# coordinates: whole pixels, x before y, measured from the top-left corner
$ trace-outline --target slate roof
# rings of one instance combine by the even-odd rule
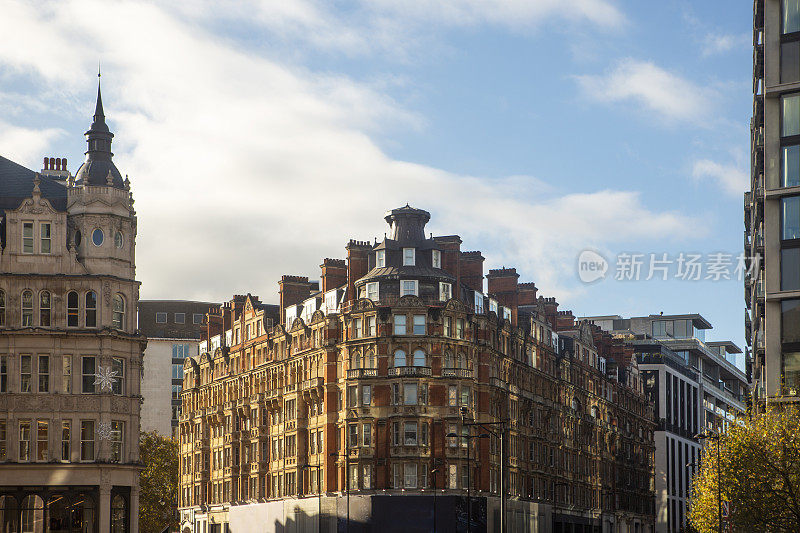
[[[24,199],[31,197],[34,185],[35,172],[0,155],[0,215],[6,210],[16,209]],[[40,176],[40,188],[42,197],[48,199],[54,208],[59,211],[66,211],[67,193],[66,186],[47,176]]]
[[[377,267],[372,269],[364,276],[357,281],[359,285],[368,280],[378,278],[391,277],[415,279],[422,278],[435,278],[452,281],[456,279],[444,270],[422,266],[413,266],[407,265],[405,266],[395,266]]]

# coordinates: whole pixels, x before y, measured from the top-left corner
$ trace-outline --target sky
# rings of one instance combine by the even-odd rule
[[[95,100],[98,62],[102,70],[103,100],[118,169],[130,177],[138,219],[137,278],[142,282],[141,297],[223,301],[249,291],[267,302],[277,302],[277,282],[282,273],[318,277],[323,257],[344,258],[347,240],[383,239],[385,211],[408,203],[431,212],[430,233],[461,235],[463,250],[482,250],[488,268],[511,267],[577,316],[700,313],[715,326],[707,340],[730,339],[744,347],[744,291],[735,269],[743,246],[743,198],[749,175],[749,121],[752,105],[751,3],[723,1],[524,0],[206,1],[165,2],[70,0],[47,2],[0,0],[0,154],[38,171],[43,156],[67,157],[73,174],[81,162]],[[586,284],[578,258],[589,249],[606,263],[606,275]],[[692,256],[701,274],[684,267]]]

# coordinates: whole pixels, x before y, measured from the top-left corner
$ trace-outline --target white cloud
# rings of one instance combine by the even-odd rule
[[[703,159],[694,162],[692,172],[695,179],[704,180],[710,180],[716,182],[726,193],[737,197],[741,197],[744,191],[748,188],[749,182],[749,175],[747,170],[743,166],[732,164],[723,164],[707,159]]]
[[[752,45],[751,40],[751,36],[747,34],[736,34],[710,33],[704,36],[702,43],[703,48],[702,52],[704,57],[725,53],[735,49],[748,49]]]
[[[659,118],[671,121],[699,122],[708,115],[711,100],[709,89],[697,85],[677,74],[668,71],[651,62],[627,58],[620,61],[611,69],[602,75],[582,75],[576,77],[582,91],[587,98],[606,103],[633,101],[648,111],[654,112]]]
[[[46,149],[55,138],[66,133],[58,128],[51,128],[40,130],[16,126],[0,120],[0,153],[16,162],[37,170],[42,167],[42,158],[47,154]]]
[[[315,0],[264,0],[256,2],[241,0],[221,3],[210,0],[188,0],[165,7],[180,15],[213,27],[224,21],[236,21],[235,28],[257,27],[271,31],[271,42],[282,41],[290,44],[291,53],[303,53],[295,46],[298,41],[328,53],[334,51],[354,56],[378,53],[401,59],[429,53],[438,44],[436,30],[455,27],[497,27],[520,31],[540,27],[554,20],[576,25],[595,27],[604,30],[619,29],[627,19],[611,0],[574,0],[567,2],[560,0],[361,0],[348,4],[345,17],[336,12],[333,3]]]
[[[103,51],[105,107],[115,138],[116,162],[123,174],[130,174],[138,214],[137,263],[143,297],[221,299],[246,290],[260,295],[267,301],[274,301],[280,274],[295,273],[316,277],[321,257],[342,257],[347,239],[382,238],[384,210],[409,203],[433,212],[429,231],[440,234],[460,233],[467,249],[483,246],[488,266],[517,264],[524,277],[536,281],[546,294],[565,294],[575,282],[563,265],[572,265],[579,249],[635,239],[652,239],[687,233],[694,221],[680,214],[649,210],[637,193],[607,190],[559,196],[536,180],[519,176],[500,179],[466,176],[388,157],[369,136],[374,130],[403,124],[417,126],[424,121],[375,89],[342,76],[320,74],[289,66],[239,45],[155,5],[77,0],[46,5],[44,10],[13,3],[14,20],[0,24],[0,32],[13,25],[19,38],[42,37],[38,47],[0,45],[0,67],[13,65],[21,72],[33,73],[42,89],[69,84],[79,87],[87,125],[93,108],[93,71],[99,50]],[[57,49],[65,65],[53,70],[50,49]],[[70,131],[77,139],[83,131],[83,125]],[[20,152],[5,152],[13,159]]]

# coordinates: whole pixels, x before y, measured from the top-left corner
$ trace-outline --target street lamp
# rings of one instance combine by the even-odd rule
[[[350,505],[349,507],[350,499],[350,491],[349,487],[350,483],[349,476],[349,454],[340,454],[336,452],[331,452],[329,457],[334,457],[338,458],[345,457],[345,479],[346,501],[346,515],[347,513],[346,531],[349,533],[350,513],[349,514]]]
[[[436,492],[437,486],[436,479],[436,475],[439,471],[439,468],[434,468],[431,470],[433,485],[433,532],[436,533]]]
[[[717,459],[716,463],[717,475],[717,488],[718,510],[718,531],[722,533],[723,529],[722,522],[721,487],[720,455],[720,433],[711,434],[713,433],[701,433],[694,436],[695,439],[701,440],[710,439],[716,441],[716,451]]]
[[[492,422],[466,422],[469,412],[469,408],[463,405],[460,409],[462,421],[462,426],[470,427],[476,425],[494,437],[499,439],[500,447],[500,503],[501,507],[500,512],[500,532],[505,533],[506,511],[505,471],[505,425],[509,420],[503,420]],[[488,426],[495,428],[499,426],[499,434],[494,430],[486,426]]]
[[[471,473],[470,452],[469,439],[482,438],[489,438],[489,434],[487,433],[476,435],[459,435],[455,433],[448,433],[445,437],[454,438],[459,438],[467,439],[468,443],[467,450],[467,520],[468,532],[471,532],[471,522],[472,518],[471,509],[471,493],[470,489],[471,485]],[[463,424],[469,428],[469,424]]]
[[[319,464],[315,465],[305,464],[300,467],[303,470],[313,468],[317,469],[317,481],[318,503],[318,533],[322,533],[322,514],[321,510],[322,492],[322,485],[320,475],[320,470],[322,465]]]

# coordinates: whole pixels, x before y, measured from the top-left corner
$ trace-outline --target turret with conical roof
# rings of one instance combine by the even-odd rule
[[[111,151],[111,146],[113,135],[106,124],[102,101],[100,83],[98,79],[98,87],[96,107],[92,123],[89,130],[85,132],[88,148],[85,153],[86,158],[76,174],[77,184],[108,186],[124,189],[125,185],[121,174],[112,161],[113,155]]]

